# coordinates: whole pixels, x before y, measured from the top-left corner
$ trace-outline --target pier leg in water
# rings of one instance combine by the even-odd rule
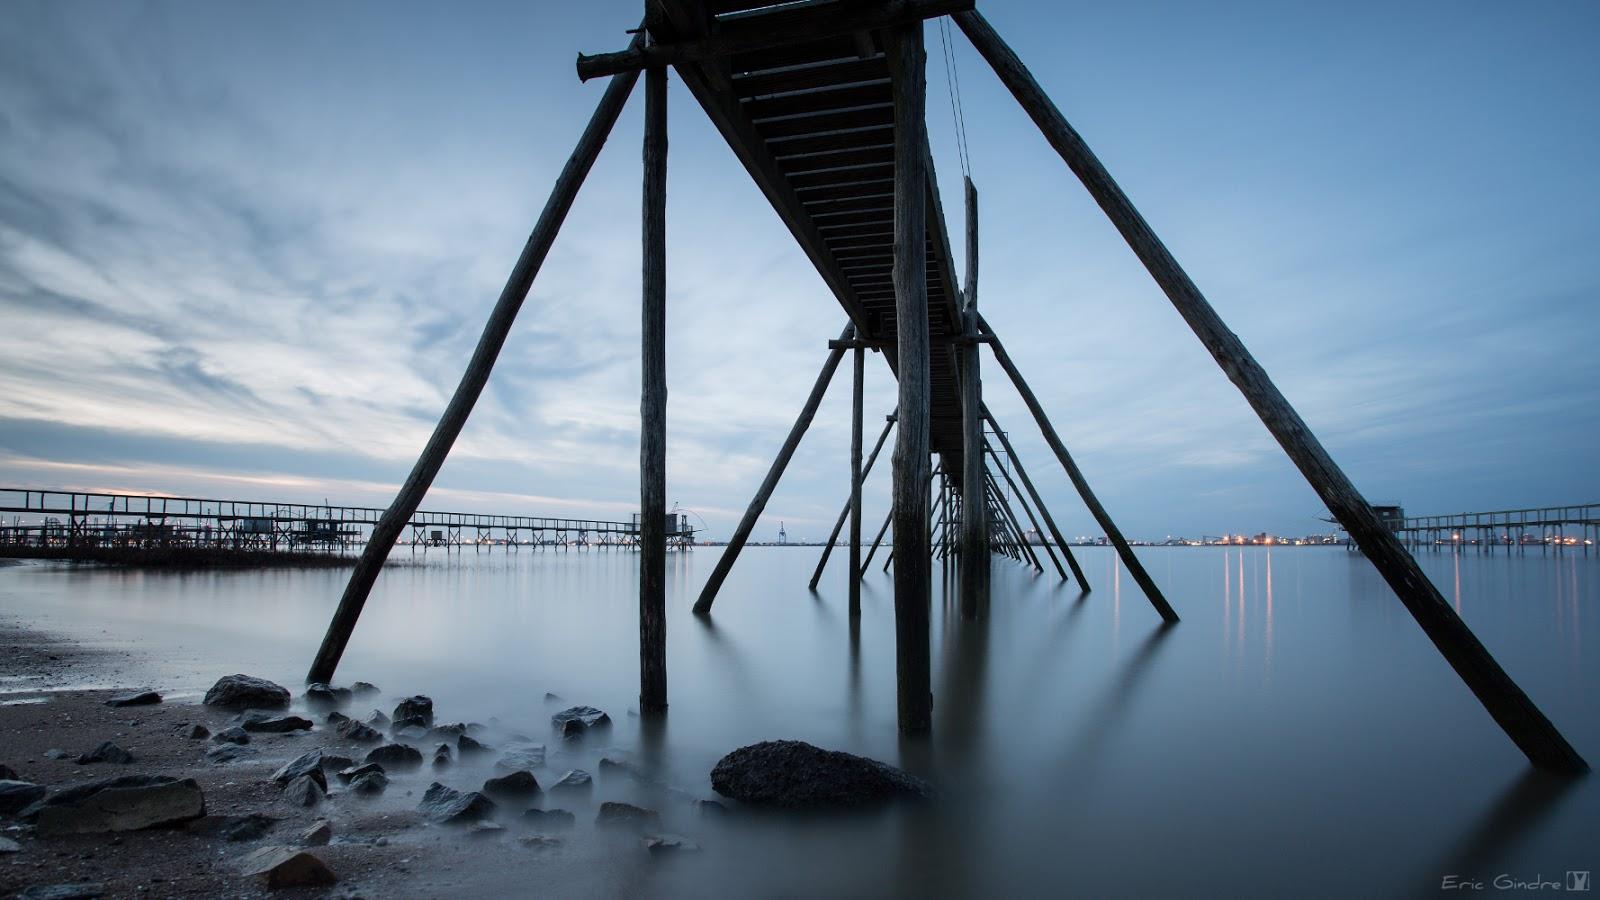
[[[832,348],[802,410],[763,481],[731,538],[693,608],[697,615],[709,614],[717,593],[742,549],[801,440],[808,429],[845,352],[843,348]],[[839,339],[840,343],[849,340],[854,334],[854,325],[846,326]]]
[[[864,574],[866,569],[870,564],[872,559],[881,543],[883,538],[887,532],[893,517],[892,509],[886,516],[863,562],[859,572]]]
[[[852,428],[851,454],[850,539],[850,562],[848,592],[848,611],[850,616],[859,616],[861,599],[861,577],[860,568],[862,533],[861,520],[863,467],[862,461],[865,349],[858,346],[853,352]]]
[[[824,547],[815,571],[809,583],[809,589],[815,591],[822,575],[832,550],[851,512],[852,500],[847,498],[828,540]],[[895,421],[895,416],[891,414],[887,418],[886,424],[865,464],[862,474],[863,481],[869,475]]]
[[[665,256],[666,249],[667,71],[661,66],[646,70],[643,156],[642,253],[642,386],[641,390],[639,607],[641,692],[639,700],[641,713],[659,712],[667,708],[665,593],[666,581],[666,319]]]
[[[983,443],[982,392],[980,373],[980,348],[973,342],[956,348],[962,421],[962,453],[961,491],[964,498],[974,501],[985,496],[985,465],[982,449]],[[969,502],[973,514],[962,517],[960,579],[961,616],[965,619],[973,619],[988,606],[991,577],[991,557],[990,522],[983,502]],[[977,337],[978,214],[977,193],[971,179],[964,180],[965,196],[967,255],[962,315],[965,336]]]
[[[635,72],[614,75],[561,174],[500,295],[454,395],[404,484],[377,524],[352,574],[307,676],[308,682],[330,683],[382,565],[427,492],[483,390],[503,343],[581,186],[610,133],[639,75]],[[640,46],[642,33],[633,42]]]
[[[978,13],[955,13],[956,22],[1098,203],[1178,311],[1254,409],[1326,505],[1368,557],[1437,648],[1516,745],[1539,768],[1572,775],[1589,771],[1587,763],[1481,644],[1331,457],[1236,335],[1225,324],[1096,157],[1012,51]]]
[[[922,23],[885,30],[884,35],[892,76],[894,135],[894,194],[892,282],[894,286],[898,359],[899,427],[893,458],[893,542],[897,562],[894,575],[898,725],[903,734],[924,733],[931,727],[930,569],[926,479],[930,468],[930,344],[927,311],[926,248],[927,149],[925,127],[925,56]]]
[[[987,421],[1006,452],[1008,458],[1049,531],[1051,537],[1061,551],[1083,591],[1088,593],[1091,589],[1068,544],[1049,513],[1010,442],[1007,433],[1002,429],[985,405],[984,413]]]

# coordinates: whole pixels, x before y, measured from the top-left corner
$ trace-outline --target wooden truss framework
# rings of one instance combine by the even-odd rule
[[[858,614],[860,579],[891,527],[894,576],[899,723],[904,733],[926,731],[931,721],[929,638],[931,558],[959,559],[963,616],[980,615],[987,605],[990,554],[1003,554],[1044,571],[1004,488],[1015,495],[1034,531],[1049,529],[1045,549],[1063,581],[1059,552],[1085,592],[1088,582],[1006,435],[983,402],[979,355],[984,344],[1023,400],[1071,482],[1160,617],[1170,624],[1179,618],[1092,490],[992,326],[977,310],[977,191],[965,182],[967,284],[958,290],[926,138],[924,20],[949,14],[1093,197],[1202,342],[1460,677],[1535,767],[1565,773],[1585,772],[1588,765],[1476,639],[1209,303],[1014,53],[968,0],[857,0],[846,2],[776,3],[772,0],[646,0],[646,18],[626,50],[577,59],[580,78],[610,76],[608,85],[507,281],[459,385],[410,475],[377,525],[341,599],[307,680],[330,681],[384,560],[432,482],[467,418],[562,222],[642,71],[646,77],[643,201],[640,594],[641,712],[665,710],[665,209],[667,68],[675,70],[769,200],[849,317],[789,434],[693,609],[705,616],[812,419],[846,350],[854,354],[850,494],[810,583],[815,589],[846,518],[850,523],[850,611]],[[898,404],[862,465],[862,382],[866,349],[881,350],[899,385]],[[861,555],[860,487],[892,431],[893,506],[864,560]],[[985,437],[985,422],[1004,450],[1009,469]]]

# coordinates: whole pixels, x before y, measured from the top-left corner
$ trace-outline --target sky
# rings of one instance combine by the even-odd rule
[[[620,49],[641,15],[638,2],[242,4],[9,0],[0,29],[0,485],[386,506],[454,389],[486,316],[604,85],[575,78],[574,54]],[[1073,4],[984,1],[980,6],[1368,499],[1427,514],[1600,500],[1600,166],[1600,6],[1591,2]],[[952,65],[982,209],[980,303],[1107,509],[1131,538],[1326,531],[1324,508],[1093,203],[956,28],[947,55],[939,24],[927,26],[929,132],[955,246],[962,240]],[[725,144],[675,77],[669,94],[668,295],[668,496],[714,539],[729,535],[798,412],[845,314]],[[542,269],[483,396],[422,508],[626,519],[638,502],[641,91],[634,93]],[[849,366],[843,367],[753,538],[823,539],[848,494]],[[986,398],[1069,536],[1099,533],[1000,371],[986,358]],[[866,381],[869,442],[896,397],[889,369],[873,356]],[[865,489],[869,526],[887,510],[888,466]]]

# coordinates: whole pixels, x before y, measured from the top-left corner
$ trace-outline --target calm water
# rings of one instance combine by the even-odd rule
[[[1443,875],[1474,879],[1565,880],[1567,871],[1599,868],[1600,792],[1593,777],[1565,786],[1529,776],[1524,760],[1461,684],[1363,558],[1339,548],[1142,549],[1140,554],[1185,621],[1168,631],[1106,549],[1078,550],[1096,590],[1087,596],[999,560],[990,619],[964,624],[941,588],[934,599],[935,735],[926,742],[901,742],[895,731],[891,580],[873,567],[858,630],[845,615],[842,566],[836,561],[817,596],[805,589],[818,549],[748,548],[727,582],[710,626],[688,612],[720,549],[673,556],[669,563],[670,717],[657,728],[627,714],[637,699],[636,578],[629,553],[500,552],[384,573],[341,667],[339,681],[373,680],[391,694],[430,693],[444,721],[497,719],[507,727],[547,735],[546,691],[609,710],[617,722],[611,741],[675,788],[650,795],[603,779],[595,799],[648,799],[706,850],[665,864],[573,866],[566,887],[580,893],[969,896],[1181,894],[1379,896],[1436,894]],[[344,582],[340,570],[177,574],[26,566],[0,569],[0,606],[27,622],[114,647],[134,647],[158,666],[158,687],[199,693],[221,672],[246,671],[297,686]],[[1600,558],[1487,555],[1422,554],[1423,566],[1485,643],[1592,764],[1600,764]],[[711,797],[708,770],[730,748],[769,738],[796,738],[897,763],[935,780],[945,796],[933,809],[834,822],[759,817],[726,827],[687,813],[689,797]],[[599,747],[553,759],[541,782],[571,764],[592,767]]]

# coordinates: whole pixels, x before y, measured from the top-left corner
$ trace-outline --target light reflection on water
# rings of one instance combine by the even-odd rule
[[[445,721],[498,718],[511,728],[547,734],[545,690],[612,712],[613,741],[688,795],[711,797],[707,772],[722,752],[761,739],[793,737],[898,763],[933,778],[944,797],[933,809],[843,822],[762,817],[730,827],[679,820],[707,851],[669,866],[617,869],[582,887],[599,892],[703,893],[713,877],[719,893],[944,896],[1080,892],[1100,896],[1154,893],[1361,895],[1434,892],[1442,875],[1547,874],[1594,867],[1600,797],[1591,778],[1568,788],[1534,776],[1367,563],[1339,548],[1141,548],[1141,556],[1185,621],[1166,629],[1108,549],[1075,548],[1098,588],[1090,594],[997,559],[994,601],[983,623],[962,623],[955,594],[936,582],[933,623],[935,737],[903,742],[895,731],[892,578],[874,569],[864,589],[859,624],[845,614],[842,566],[833,567],[815,596],[805,589],[818,549],[749,548],[728,580],[709,623],[687,611],[719,551],[703,550],[669,559],[669,715],[663,723],[630,717],[637,691],[637,602],[634,557],[627,553],[496,553],[384,573],[340,670],[340,680],[371,679],[393,694],[430,693]],[[158,667],[160,688],[199,692],[221,672],[246,671],[296,685],[325,627],[346,573],[326,570],[166,573],[25,566],[0,570],[0,605],[21,618],[107,646],[136,645]],[[1482,556],[1470,551],[1419,556],[1478,635],[1591,762],[1600,762],[1600,719],[1593,608],[1600,590],[1600,561],[1579,556]]]

